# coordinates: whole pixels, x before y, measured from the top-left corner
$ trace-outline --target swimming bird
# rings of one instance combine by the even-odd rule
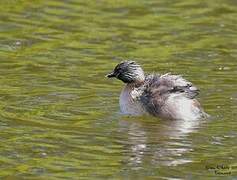
[[[141,66],[134,61],[123,61],[117,65],[112,72],[107,75],[108,78],[112,78],[114,77],[122,81],[126,84],[121,93],[119,101],[121,111],[123,114],[134,115],[140,115],[147,114],[158,117],[166,119],[173,119],[194,120],[204,118],[208,116],[204,111],[196,98],[200,91],[190,82],[185,79],[180,75],[176,75],[168,73],[163,75],[155,74],[151,74],[145,75],[143,70]]]

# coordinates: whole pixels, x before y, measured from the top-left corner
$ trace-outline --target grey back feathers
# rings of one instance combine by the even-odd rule
[[[164,104],[169,96],[172,94],[176,94],[181,93],[188,98],[192,99],[198,95],[199,91],[196,87],[192,86],[192,83],[184,79],[179,75],[175,75],[167,74],[162,75],[152,74],[153,75],[148,75],[145,80],[144,84],[142,88],[143,92],[140,99],[142,103],[146,109],[150,114],[155,115],[160,114],[161,108]]]

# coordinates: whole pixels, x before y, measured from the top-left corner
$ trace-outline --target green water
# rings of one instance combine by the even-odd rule
[[[173,179],[235,179],[237,175],[237,49],[237,0],[231,0],[176,0],[170,1],[162,0],[33,0],[1,0],[0,5],[0,138],[0,179]],[[118,97],[123,84],[115,80],[109,80],[104,77],[117,63],[126,58],[133,59],[142,64],[146,72],[173,73],[181,74],[201,89],[200,101],[206,111],[211,115],[212,119],[195,122],[167,121],[150,117],[126,117],[119,113]],[[218,168],[221,164],[232,168]]]

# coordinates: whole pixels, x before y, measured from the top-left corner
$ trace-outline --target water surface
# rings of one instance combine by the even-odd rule
[[[88,0],[38,0],[32,1],[16,0],[0,1],[0,137],[1,141],[0,152],[0,177],[12,179],[81,179],[143,179],[147,178],[172,179],[201,179],[205,178],[220,179],[234,179],[237,175],[237,123],[236,119],[237,113],[237,4],[235,0],[203,1],[199,0],[149,1],[144,0],[118,1],[100,0],[96,1]],[[211,115],[212,119],[195,122],[167,121],[150,117],[126,117],[119,113],[118,97],[123,85],[120,81],[107,80],[104,76],[119,62],[124,59],[132,59],[138,61],[144,68],[146,72],[172,73],[181,74],[201,89],[200,101],[207,112]],[[231,166],[232,170],[216,167],[220,165]]]

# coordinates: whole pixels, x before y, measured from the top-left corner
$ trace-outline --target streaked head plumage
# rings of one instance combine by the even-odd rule
[[[144,81],[145,78],[144,73],[140,65],[134,61],[127,60],[129,61],[123,61],[118,64],[111,73],[110,73],[106,76],[109,78],[115,77],[120,80],[124,82],[125,83],[133,83],[140,82]]]

